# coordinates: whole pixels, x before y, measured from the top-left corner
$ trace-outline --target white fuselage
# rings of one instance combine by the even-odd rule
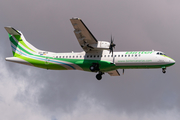
[[[138,69],[140,65],[141,66],[145,66],[141,68],[157,68],[152,66],[162,65],[160,66],[171,64],[176,62],[171,58],[164,55],[157,55],[158,52],[163,53],[159,51],[138,51],[130,52],[132,51],[122,52],[114,52],[112,57],[112,53],[108,53],[110,52],[108,50],[104,50],[100,52],[99,51],[95,52],[96,51],[85,53],[86,52],[68,53],[60,53],[49,55],[54,58],[59,58],[76,59],[94,60],[96,60],[107,61],[112,63],[116,65],[117,66],[121,66],[121,67],[125,66],[128,68],[136,68],[136,65]]]

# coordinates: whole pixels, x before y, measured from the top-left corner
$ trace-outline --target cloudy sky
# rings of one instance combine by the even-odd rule
[[[170,120],[180,120],[180,88],[179,69],[178,69],[180,58],[179,54],[180,38],[180,1],[176,0],[167,1],[163,0],[110,0],[53,0],[49,1],[45,0],[4,0],[0,2],[0,37],[1,35],[0,51],[0,119],[5,120],[30,120],[34,119],[45,120],[85,120],[100,119],[107,120],[111,119],[118,120]],[[52,71],[8,62],[4,61],[6,57],[12,56],[8,35],[4,28],[6,26],[12,26],[18,30],[22,31],[27,40],[37,48],[54,52],[61,52],[82,51],[73,32],[73,28],[69,20],[71,17],[80,17],[98,40],[103,40],[110,41],[111,34],[115,37],[116,51],[139,50],[159,50],[164,52],[169,56],[175,59],[176,63],[174,66],[167,68],[167,74],[162,74],[161,69],[141,70],[125,70],[125,75],[118,77],[111,77],[106,73],[101,81],[97,81],[94,73],[89,73],[81,71]],[[118,71],[122,74],[122,69]]]

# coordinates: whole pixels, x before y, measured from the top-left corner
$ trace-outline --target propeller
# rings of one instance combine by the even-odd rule
[[[113,50],[115,47],[116,45],[112,42],[114,42],[114,39],[111,34],[111,42],[109,47],[110,51],[111,54],[111,51],[113,56]]]

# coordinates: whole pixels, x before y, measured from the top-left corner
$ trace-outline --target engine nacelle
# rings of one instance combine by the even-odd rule
[[[91,44],[89,45],[95,49],[93,50],[97,49],[101,49],[104,50],[102,49],[109,50],[110,43],[106,41],[98,41],[98,43],[96,44]]]

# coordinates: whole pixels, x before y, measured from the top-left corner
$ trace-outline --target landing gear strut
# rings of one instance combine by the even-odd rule
[[[162,71],[165,75],[166,71],[166,68],[162,68]]]
[[[104,73],[99,71],[99,72],[96,76],[97,80],[101,80],[102,78],[102,74],[104,74]]]

